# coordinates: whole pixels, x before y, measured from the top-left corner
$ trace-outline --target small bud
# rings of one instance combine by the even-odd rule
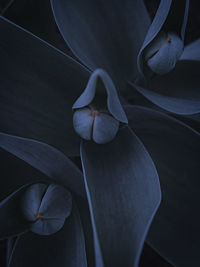
[[[41,235],[49,235],[54,233],[60,230],[64,224],[66,218],[70,215],[72,207],[72,201],[71,194],[65,189],[60,186],[52,184],[48,186],[44,184],[34,184],[29,187],[26,191],[22,199],[22,211],[25,217],[30,223],[30,230],[35,233]]]
[[[103,69],[98,69],[93,72],[84,91],[83,92],[76,101],[73,106],[74,111],[73,122],[75,131],[85,140],[92,140],[99,144],[104,144],[109,142],[114,139],[118,131],[120,123],[128,123],[127,118],[119,99],[115,86],[113,82],[109,76]]]
[[[104,144],[109,142],[113,140],[115,137],[118,131],[119,127],[119,121],[115,119],[112,115],[87,107],[88,108],[84,108],[76,110],[73,117],[73,122],[75,131],[84,139],[87,140],[92,140],[97,143],[100,144]]]
[[[145,60],[149,68],[155,73],[160,75],[165,74],[171,71],[175,66],[177,61],[180,57],[183,51],[183,42],[178,36],[178,35],[172,32],[166,33],[162,31],[151,43],[146,49],[145,56]]]

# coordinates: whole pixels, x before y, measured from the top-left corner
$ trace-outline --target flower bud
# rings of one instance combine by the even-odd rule
[[[150,44],[146,49],[145,56],[145,60],[148,66],[154,73],[159,74],[165,74],[171,71],[175,66],[177,61],[180,57],[183,51],[183,42],[178,36],[178,35],[172,32],[166,33],[162,31]]]
[[[149,28],[143,43],[139,52],[137,61],[140,74],[148,80],[152,78],[154,75],[162,75],[172,71],[175,66],[177,61],[180,57],[183,51],[185,30],[187,21],[189,5],[189,0],[176,1],[168,0],[161,0],[159,6],[152,22]]]
[[[60,186],[52,184],[48,186],[44,184],[34,184],[29,187],[26,191],[22,199],[22,211],[25,217],[30,223],[30,230],[35,233],[41,235],[49,235],[54,233],[60,230],[64,224],[66,218],[70,215],[72,207],[72,201],[71,194],[65,189]]]
[[[76,110],[74,114],[73,120],[74,126],[75,131],[84,139],[88,140],[92,140],[97,143],[100,144],[104,144],[109,142],[113,140],[115,137],[118,131],[119,127],[119,122],[115,118],[110,115],[100,111],[89,108],[81,108],[83,109]]]
[[[104,144],[112,141],[115,137],[118,131],[120,123],[127,123],[127,118],[119,100],[115,86],[108,74],[102,69],[98,69],[93,72],[84,91],[76,101],[73,106],[74,111],[73,122],[75,131],[85,140],[92,140],[99,144]]]

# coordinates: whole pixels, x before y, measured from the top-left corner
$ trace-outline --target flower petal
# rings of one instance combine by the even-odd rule
[[[51,179],[57,183],[59,183],[66,187],[71,191],[84,196],[85,194],[83,179],[82,174],[76,166],[62,153],[56,149],[44,143],[33,140],[0,133],[0,147],[11,153],[17,157],[23,160],[35,168],[43,173]]]
[[[160,188],[157,173],[153,163],[146,150],[136,136],[125,126],[119,133],[112,143],[104,145],[98,145],[92,142],[83,142],[81,146],[81,156],[84,172],[85,181],[92,219],[95,242],[96,266],[116,266],[114,267],[123,266],[137,266],[145,237],[151,222],[160,202]]]
[[[157,168],[161,184],[162,196],[162,201],[159,209],[156,215],[147,238],[148,243],[164,257],[175,266],[197,266],[200,264],[199,253],[199,244],[200,234],[199,229],[200,221],[200,217],[198,212],[200,199],[199,189],[200,183],[199,177],[200,169],[199,158],[200,160],[200,136],[196,131],[177,120],[160,112],[142,107],[133,106],[126,109],[130,125],[147,148]]]
[[[79,139],[74,131],[72,121],[72,104],[84,88],[88,78],[88,72],[80,65],[51,46],[10,22],[0,17],[0,32],[3,37],[0,41],[0,55],[1,59],[0,64],[1,77],[0,84],[0,99],[1,115],[0,119],[1,125],[1,131],[20,136],[36,139],[57,147],[68,155],[77,155],[79,152]]]
[[[67,218],[66,222],[64,226],[60,231],[53,235],[47,236],[41,236],[31,233],[27,233],[22,236],[18,239],[13,251],[11,254],[9,261],[9,267],[45,266],[52,267],[58,266],[61,267],[87,267],[87,263],[85,249],[85,244],[82,226],[77,208],[73,206],[71,217]]]
[[[98,144],[105,144],[112,141],[115,137],[119,129],[119,122],[112,117],[107,114],[101,114],[101,115],[96,117],[94,121],[93,130],[93,140]]]
[[[175,68],[173,71],[166,75],[156,77],[143,86],[134,85],[132,84],[135,89],[143,95],[149,100],[160,107],[168,111],[176,114],[185,115],[191,115],[200,112],[200,77],[199,73],[200,65],[200,61],[181,60],[177,63]]]
[[[133,1],[127,0],[123,1],[99,0],[100,1],[86,0],[83,5],[82,0],[75,1],[55,0],[51,0],[54,15],[58,26],[65,40],[71,48],[75,55],[88,67],[92,70],[99,68],[102,68],[106,70],[114,81],[121,81],[128,78],[134,78],[137,73],[137,65],[136,58],[143,41],[150,23],[149,17],[142,0],[137,0]]]

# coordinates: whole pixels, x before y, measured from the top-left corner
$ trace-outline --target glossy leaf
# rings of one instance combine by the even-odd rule
[[[193,128],[195,130],[200,133],[200,113],[197,114],[188,116],[174,116],[178,119],[182,121],[186,124]]]
[[[4,16],[16,24],[31,32],[37,36],[41,38],[59,48],[63,50],[67,48],[65,42],[59,33],[52,13],[50,1],[46,0],[41,1],[39,0],[11,0],[11,2],[3,13]]]
[[[0,7],[0,13],[1,15],[5,13],[13,3],[15,0],[3,0],[2,2],[1,0]]]
[[[176,65],[176,67],[173,71],[166,75],[154,77],[154,78],[145,84],[141,85],[132,84],[132,86],[149,100],[160,107],[168,111],[176,114],[185,115],[190,115],[195,114],[200,112],[200,85],[199,87],[200,78],[199,74],[200,62],[198,61],[180,60]]]
[[[94,234],[95,246],[96,266],[116,266],[137,266],[145,237],[151,222],[160,202],[160,188],[157,173],[153,163],[149,155],[137,137],[126,127],[121,129],[116,138],[111,143],[104,145],[98,145],[92,142],[83,142],[81,146],[81,157],[83,166],[85,182],[89,202]]]
[[[24,217],[22,212],[21,205],[21,199],[28,185],[25,185],[20,188],[11,194],[0,202],[0,239],[5,238],[23,233],[29,230],[30,224]]]
[[[67,219],[65,225],[60,231],[53,235],[47,236],[40,236],[30,232],[21,236],[18,240],[11,257],[9,261],[9,267],[18,267],[20,264],[20,267],[34,266],[44,266],[53,267],[57,266],[62,267],[86,267],[87,265],[85,250],[85,246],[83,232],[79,214],[77,209],[74,204],[71,216]]]
[[[21,187],[27,184],[34,183],[47,183],[50,179],[45,175],[22,160],[7,152],[7,151],[0,148],[1,171],[0,188],[0,200],[2,200],[6,198],[11,194],[16,191]]]
[[[18,237],[11,237],[7,239],[6,257],[7,265],[9,262],[10,257],[12,257],[12,254],[14,250],[19,237],[21,236],[16,236]]]
[[[200,39],[197,39],[197,40],[191,43],[184,48],[184,51],[180,59],[183,60],[189,60],[200,61]]]
[[[1,131],[20,136],[36,139],[54,146],[69,155],[77,155],[79,152],[79,138],[74,132],[72,122],[72,105],[85,86],[88,76],[88,72],[76,62],[33,35],[1,17],[0,20],[0,32],[3,37],[0,41],[0,55],[1,59],[0,66],[1,78],[0,83]]]
[[[81,220],[81,224],[82,223],[85,240],[86,251],[88,267],[91,267],[95,266],[94,256],[93,237],[93,233],[92,229],[91,220],[88,202],[85,198],[85,201],[83,198],[76,195],[77,196],[73,196],[73,200],[74,200],[77,206]]]
[[[158,74],[163,74],[168,72],[172,70],[180,56],[183,49],[183,44],[184,36],[188,13],[189,4],[189,0],[180,1],[176,0],[161,0],[160,4],[153,21],[149,29],[141,49],[138,56],[138,66],[139,70],[143,75],[147,76],[151,75],[152,71]],[[161,38],[161,35],[164,35],[162,43],[156,49],[156,43],[159,38]],[[147,59],[147,54],[152,50],[152,54]]]
[[[148,28],[150,24],[150,20],[142,0],[137,0],[134,1],[128,0],[123,1],[119,0],[112,1],[110,0],[106,1],[102,0],[95,1],[91,0],[84,1],[84,5],[81,0],[72,1],[58,0],[51,0],[53,10],[56,21],[62,35],[76,56],[88,67],[92,70],[99,68],[105,69],[113,79],[121,84],[121,82],[129,78],[135,78],[137,71],[137,65],[136,60],[138,52],[144,40]],[[123,90],[125,88],[121,87],[117,89]]]
[[[23,160],[35,168],[43,173],[52,180],[56,182],[61,184],[66,187],[71,191],[84,196],[85,194],[83,179],[82,174],[76,166],[62,153],[56,149],[44,143],[29,139],[19,137],[0,133],[0,147],[11,153],[17,157]]]
[[[175,266],[197,266],[200,264],[199,253],[199,240],[200,236],[199,232],[200,216],[198,212],[200,199],[199,190],[200,183],[199,179],[200,167],[199,161],[200,155],[200,135],[195,131],[183,123],[175,119],[160,112],[142,107],[133,106],[126,109],[129,120],[129,124],[133,129],[137,135],[142,141],[149,152],[157,168],[160,180],[162,192],[162,202],[150,229],[147,239],[148,243],[164,257]]]

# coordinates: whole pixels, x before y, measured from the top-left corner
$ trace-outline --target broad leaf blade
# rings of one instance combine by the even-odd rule
[[[75,100],[84,88],[88,77],[88,73],[81,65],[38,38],[10,22],[0,17],[0,32],[3,37],[0,41],[0,54],[1,60],[0,64],[1,78],[0,82],[1,130],[8,133],[39,140],[54,146],[68,155],[77,155],[79,150],[79,139],[74,131],[72,121],[72,106]]]
[[[81,148],[81,155],[84,171],[84,175],[92,218],[96,249],[96,262],[97,266],[128,266],[137,266],[145,237],[151,222],[160,202],[160,188],[157,173],[153,163],[146,150],[136,136],[126,127],[120,131],[115,141],[105,145],[97,145],[91,142],[83,142]]]
[[[176,266],[198,266],[200,262],[199,257],[199,231],[200,217],[198,212],[200,199],[199,194],[199,189],[200,183],[199,179],[200,167],[199,161],[200,157],[200,135],[195,131],[183,123],[163,113],[147,108],[133,106],[126,109],[130,125],[147,148],[157,168],[160,180],[162,192],[162,202],[153,222],[147,239],[148,243],[164,257]]]

